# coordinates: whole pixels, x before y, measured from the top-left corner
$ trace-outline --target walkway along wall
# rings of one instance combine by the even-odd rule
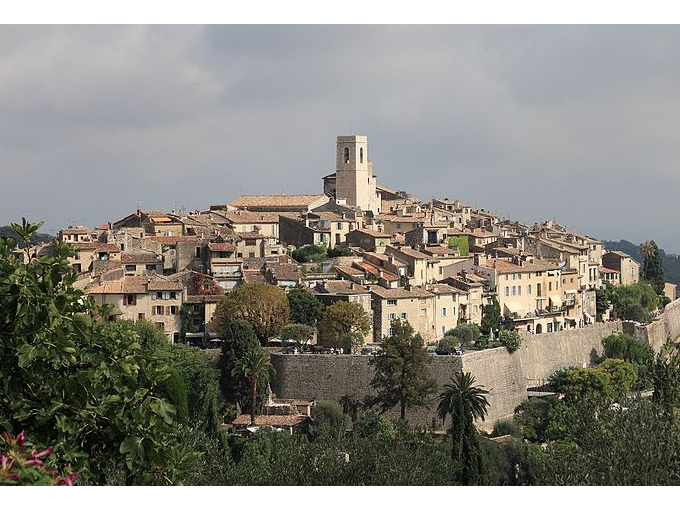
[[[489,390],[489,414],[487,420],[479,425],[487,429],[492,427],[494,422],[512,415],[516,406],[527,399],[527,387],[543,384],[552,373],[561,368],[573,366],[590,366],[602,353],[602,339],[613,333],[628,332],[647,342],[658,351],[663,344],[680,337],[680,299],[667,306],[663,314],[650,325],[638,327],[619,322],[598,323],[584,328],[536,335],[523,334],[523,345],[512,354],[505,347],[469,352],[461,356],[433,356],[430,369],[440,385],[447,384],[454,373],[463,370],[474,375],[476,382]],[[373,376],[373,369],[369,364],[370,356],[346,355],[293,355],[273,354],[272,361],[277,373],[271,385],[274,393],[281,398],[299,398],[338,401],[344,394],[359,399],[375,393],[370,384]],[[409,422],[415,425],[431,425],[436,415],[436,403],[429,409],[420,409],[408,415]],[[398,417],[398,410],[394,410],[389,417]]]

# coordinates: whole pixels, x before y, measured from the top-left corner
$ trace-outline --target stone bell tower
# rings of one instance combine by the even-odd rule
[[[336,198],[345,200],[348,205],[360,207],[364,211],[371,211],[378,214],[380,208],[380,199],[376,191],[376,179],[372,171],[372,164],[368,158],[368,143],[367,136],[359,135],[337,136],[336,155]]]

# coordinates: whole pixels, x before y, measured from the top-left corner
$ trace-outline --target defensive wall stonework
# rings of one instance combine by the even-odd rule
[[[462,370],[474,374],[476,384],[482,385],[488,390],[489,412],[486,421],[477,424],[482,428],[491,429],[495,421],[512,416],[515,407],[527,399],[527,387],[543,384],[555,370],[573,366],[590,366],[602,353],[602,339],[611,334],[625,332],[647,342],[657,351],[667,342],[676,340],[680,334],[680,299],[668,304],[657,320],[646,326],[636,326],[618,321],[594,324],[580,329],[533,335],[523,333],[523,345],[513,353],[504,348],[499,348],[468,352],[461,356],[432,356],[430,370],[441,386],[448,383],[453,374]],[[338,401],[344,394],[360,400],[365,396],[376,394],[370,384],[373,376],[373,369],[369,362],[371,356],[347,355],[302,355],[272,354],[272,360],[276,373],[272,383],[272,390],[279,397]],[[436,416],[436,403],[429,409],[422,408],[407,414],[408,421],[414,425],[431,425]],[[388,416],[399,417],[396,408]]]

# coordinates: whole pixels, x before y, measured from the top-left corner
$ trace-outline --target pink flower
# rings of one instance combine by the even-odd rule
[[[7,475],[7,478],[14,480],[19,480],[20,476],[20,474],[18,473],[11,473]]]
[[[43,467],[44,466],[44,462],[42,460],[38,459],[31,459],[26,462],[26,465],[34,465],[39,467]]]
[[[75,486],[74,482],[75,482],[79,475],[79,473],[78,472],[74,472],[65,477],[61,477],[57,479],[56,484],[56,485],[69,486]]]
[[[39,458],[44,458],[50,455],[54,452],[54,446],[50,446],[41,452],[36,454],[35,458],[41,459]],[[32,455],[33,457],[33,452]]]
[[[23,443],[24,445],[26,439],[24,433],[24,431],[21,431],[16,438],[16,439],[18,446],[23,446]]]

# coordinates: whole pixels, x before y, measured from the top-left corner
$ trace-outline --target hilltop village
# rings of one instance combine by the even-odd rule
[[[626,252],[606,251],[599,240],[568,230],[551,220],[529,226],[446,197],[424,201],[377,183],[365,136],[337,136],[335,173],[323,177],[323,193],[304,195],[244,195],[226,204],[212,204],[206,210],[189,212],[138,210],[123,218],[91,228],[81,226],[65,228],[58,233],[58,240],[73,246],[74,254],[69,261],[80,275],[74,286],[101,303],[111,303],[123,312],[119,320],[147,320],[158,325],[172,342],[201,342],[213,335],[210,325],[219,297],[241,283],[261,282],[285,288],[306,288],[326,304],[341,300],[360,304],[371,318],[371,329],[365,343],[376,343],[390,334],[390,323],[395,318],[406,320],[431,344],[460,323],[481,324],[483,307],[496,298],[502,314],[516,329],[538,334],[580,328],[596,321],[595,291],[607,282],[614,285],[635,283],[639,278],[639,266]],[[308,246],[324,246],[332,256],[302,264],[291,257],[293,250]],[[46,244],[32,247],[34,256],[49,253],[54,245]]]

